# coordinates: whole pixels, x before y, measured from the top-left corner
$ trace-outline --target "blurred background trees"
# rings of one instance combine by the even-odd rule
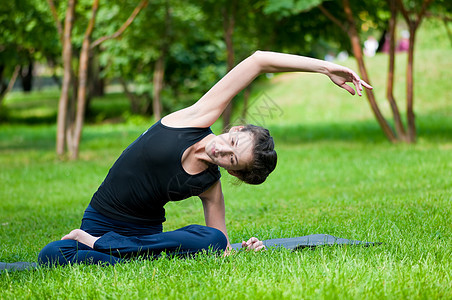
[[[6,94],[9,82],[12,78],[13,83],[16,78],[20,78],[21,88],[25,91],[31,91],[33,87],[33,72],[36,61],[42,61],[52,68],[56,65],[59,59],[60,51],[60,44],[58,40],[57,30],[54,25],[47,5],[45,2],[33,0],[19,0],[15,1],[7,1],[0,6],[0,104]]]
[[[59,135],[67,134],[74,125],[77,110],[76,103],[80,104],[78,130],[63,138],[66,144],[58,138],[58,154],[63,156],[68,149],[72,158],[77,158],[78,142],[66,143],[75,136],[80,136],[85,114],[89,116],[92,96],[101,97],[108,86],[116,86],[130,100],[130,114],[153,114],[157,120],[163,115],[193,103],[237,63],[257,49],[286,52],[324,59],[341,57],[346,53],[356,58],[360,75],[363,79],[372,83],[367,73],[363,51],[364,44],[370,37],[380,42],[379,50],[388,52],[388,67],[387,98],[393,114],[393,121],[388,121],[379,108],[373,91],[366,91],[369,104],[382,130],[391,142],[415,142],[416,132],[413,106],[415,98],[411,89],[414,83],[412,74],[415,34],[425,17],[436,18],[443,22],[452,44],[450,26],[452,6],[450,1],[442,0],[368,0],[364,1],[346,0],[285,0],[207,1],[157,0],[150,1],[126,0],[115,1],[69,0],[16,0],[3,3],[0,8],[0,102],[12,87],[16,78],[25,92],[33,89],[33,76],[36,64],[46,69],[54,84],[61,88],[59,119]],[[402,38],[396,28],[406,28],[409,34],[406,109],[399,108],[392,94],[394,83],[394,64],[397,48],[396,42]],[[224,127],[229,125],[233,106],[223,115]],[[252,86],[239,95],[246,110],[246,101]],[[406,119],[401,111],[406,111]]]

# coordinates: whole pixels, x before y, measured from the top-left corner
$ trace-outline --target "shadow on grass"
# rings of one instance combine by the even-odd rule
[[[47,125],[33,126],[21,124],[22,125],[13,125],[9,124],[0,126],[0,151],[29,150],[37,149],[45,151],[55,149],[56,139],[56,131],[55,126]]]
[[[14,125],[27,125],[31,126],[36,125],[48,125],[55,124],[57,120],[57,116],[56,112],[51,114],[38,116],[28,116],[26,117],[14,115],[10,115],[8,116],[1,122],[0,123]]]
[[[55,124],[57,119],[58,99],[55,95],[42,92],[37,93],[25,94],[20,94],[21,98],[12,100],[8,105],[2,105],[0,108],[0,124],[29,125],[44,125]],[[123,93],[111,93],[104,97],[97,97],[92,99],[90,105],[88,105],[85,117],[85,122],[89,124],[95,124],[104,122],[113,123],[124,122],[124,112],[130,111],[130,103],[125,99]]]
[[[375,120],[367,120],[362,122],[340,123],[331,122],[329,123],[313,124],[273,125],[269,128],[277,144],[279,143],[288,144],[299,144],[319,142],[341,141],[353,143],[389,143]],[[46,150],[53,150],[55,147],[55,138],[56,130],[55,125],[32,126],[24,125],[4,125],[0,127],[0,150],[29,150],[33,149]],[[123,142],[138,137],[140,133],[152,124],[139,129],[129,128],[123,128],[115,130],[104,130],[93,128],[84,131],[83,137],[82,146],[91,149],[100,149],[113,143],[110,141]],[[446,118],[438,118],[437,115],[426,115],[417,117],[418,131],[418,138],[432,142],[452,142],[452,123]]]
[[[298,124],[277,126],[270,126],[269,130],[277,142],[287,144],[299,144],[316,142],[329,141],[365,142],[379,143],[387,141],[381,130],[375,122],[371,121],[364,122],[344,123],[337,123],[307,124],[308,125]]]
[[[288,144],[299,144],[315,142],[330,141],[363,142],[361,143],[386,143],[388,141],[378,124],[373,119],[360,122],[344,123],[333,123],[311,124],[307,125],[299,124],[279,126],[270,126],[271,133],[277,142]],[[447,122],[442,118],[439,119],[433,116],[418,117],[417,130],[417,139],[425,139],[432,142],[448,142],[452,141],[452,122]]]
[[[31,126],[21,125],[19,126],[0,126],[0,151],[25,151],[30,150],[53,151],[56,146],[56,126]],[[105,148],[110,148],[112,144],[120,145],[128,137],[136,138],[142,132],[131,129],[126,129],[122,128],[114,131],[96,130],[84,130],[82,140],[82,148],[87,148],[93,150]]]

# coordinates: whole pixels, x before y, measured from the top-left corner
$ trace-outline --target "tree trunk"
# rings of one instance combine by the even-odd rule
[[[89,91],[90,99],[93,97],[100,97],[104,96],[105,92],[105,84],[104,79],[100,76],[103,69],[99,62],[99,58],[97,51],[92,51],[91,54],[88,67]],[[87,104],[88,109],[90,104]]]
[[[71,159],[77,159],[79,154],[79,148],[83,126],[86,106],[87,93],[88,81],[88,65],[89,61],[90,53],[91,36],[93,31],[99,4],[99,0],[94,0],[92,7],[92,15],[89,21],[84,37],[81,50],[79,64],[78,88],[77,99],[77,107],[73,140],[72,149],[69,149]]]
[[[234,0],[228,7],[224,7],[222,12],[223,16],[223,33],[227,51],[227,73],[234,68],[235,61],[234,54],[234,48],[233,37],[235,22],[235,8],[236,4]],[[222,114],[223,118],[223,131],[226,131],[230,125],[232,112],[233,102],[231,101],[226,107]]]
[[[413,91],[413,73],[414,51],[414,47],[416,28],[415,24],[410,24],[409,33],[410,31],[409,43],[408,56],[408,60],[406,74],[407,82],[406,80],[407,106],[407,126],[409,142],[415,143],[416,138],[415,115],[413,109],[413,102],[414,98]]]
[[[390,49],[389,50],[389,63],[387,85],[387,98],[391,108],[393,115],[395,126],[396,132],[399,139],[406,142],[407,140],[406,133],[401,119],[399,110],[393,94],[394,82],[395,56],[395,35],[397,12],[397,8],[393,0],[388,0],[391,12],[391,16],[389,22]]]
[[[152,108],[155,120],[160,120],[162,111],[161,96],[161,92],[163,88],[164,84],[165,63],[165,59],[168,52],[170,41],[171,43],[171,18],[169,1],[167,0],[165,3],[165,30],[163,34],[162,40],[161,53],[155,64],[153,78],[153,91]]]
[[[120,83],[126,96],[129,100],[130,102],[131,112],[134,114],[138,114],[142,113],[140,106],[140,99],[134,93],[129,90],[127,83],[121,76],[119,79],[119,81]]]
[[[4,72],[6,68],[6,66],[0,62],[0,94],[1,96],[6,89],[7,89],[7,85],[4,81],[3,79],[4,75]]]
[[[248,108],[249,98],[251,94],[252,86],[253,85],[248,85],[245,89],[243,99],[244,104],[242,114],[242,119],[245,120],[248,112]]]
[[[71,92],[72,92],[70,97],[69,98],[67,109],[66,126],[66,132],[65,130],[66,138],[66,149],[69,151],[74,148],[73,143],[74,145],[74,137],[73,139],[74,134],[75,122],[76,108],[77,92],[78,80],[73,70],[71,69],[72,76],[71,83],[71,88],[72,86]]]
[[[354,55],[357,61],[361,76],[363,80],[370,84],[370,82],[363,58],[362,48],[360,42],[358,33],[356,29],[356,25],[354,19],[349,0],[343,0],[344,11],[347,17],[348,22],[349,26],[348,33],[351,43]],[[373,112],[379,124],[387,138],[392,142],[396,142],[396,138],[392,130],[387,122],[381,113],[377,104],[372,90],[365,89],[366,94],[370,105]]]
[[[434,0],[423,0],[422,5],[414,20],[411,19],[409,14],[411,13],[404,7],[403,1],[399,0],[393,0],[396,1],[403,16],[409,28],[410,38],[409,36],[409,41],[408,58],[406,76],[407,80],[406,84],[407,102],[407,125],[408,136],[409,142],[416,143],[416,138],[415,115],[413,109],[413,100],[414,102],[413,88],[414,84],[413,83],[414,53],[415,37],[416,32],[420,25],[426,13],[427,8]]]
[[[157,60],[155,64],[154,72],[153,77],[153,111],[155,119],[155,120],[159,120],[161,117],[161,98],[160,100],[161,92],[163,87],[164,73],[164,60],[165,58],[163,52]]]
[[[33,72],[33,63],[30,58],[30,61],[28,65],[24,67],[25,66],[22,66],[20,74],[22,85],[23,91],[25,92],[29,92],[32,90]]]
[[[451,41],[451,47],[452,45],[452,33],[448,25],[448,19],[447,21],[444,17],[442,20],[445,27],[445,29],[447,33],[450,43]]]
[[[72,65],[71,67],[72,49],[71,36],[74,23],[76,0],[69,0],[65,19],[63,37],[63,51],[62,55],[64,72],[60,98],[59,101],[57,121],[57,138],[56,149],[57,155],[61,157],[64,153],[65,148],[66,136],[68,109],[70,87],[72,80]]]
[[[146,6],[149,0],[143,0],[140,2],[126,21],[113,35],[101,37],[91,44],[91,38],[99,5],[99,0],[93,0],[92,9],[92,14],[85,33],[80,54],[79,67],[79,71],[77,95],[77,107],[74,130],[73,130],[71,146],[69,150],[71,159],[77,159],[79,155],[80,144],[86,107],[86,103],[88,74],[88,66],[90,53],[91,49],[99,45],[106,40],[119,37],[133,21],[142,8]]]
[[[12,75],[8,83],[2,91],[0,91],[0,110],[2,105],[3,100],[6,96],[12,89],[20,72],[21,66],[17,65],[14,70]],[[0,80],[1,82],[1,78],[0,76]]]

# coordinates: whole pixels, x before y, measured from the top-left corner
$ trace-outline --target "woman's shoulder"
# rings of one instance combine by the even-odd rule
[[[206,124],[205,124],[200,120],[196,118],[190,113],[189,108],[186,108],[181,110],[174,112],[162,118],[159,122],[164,126],[170,128],[194,128],[207,129],[210,127]]]

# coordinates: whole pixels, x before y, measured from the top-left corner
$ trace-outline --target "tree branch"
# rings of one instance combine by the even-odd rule
[[[12,75],[7,86],[4,90],[0,91],[0,107],[2,103],[2,102],[6,95],[7,94],[11,91],[15,83],[20,71],[21,67],[20,65],[16,65],[16,66]]]
[[[56,7],[53,1],[54,0],[47,0],[49,6],[56,25],[59,37],[62,44],[63,44],[63,29],[62,24],[59,19]]]
[[[111,35],[107,36],[104,36],[98,39],[91,44],[91,50],[105,41],[107,40],[116,38],[120,36],[134,20],[135,18],[141,10],[142,9],[147,6],[148,2],[148,0],[142,0],[139,4],[134,10],[130,16],[126,21],[116,32]]]
[[[437,18],[445,22],[451,22],[452,20],[452,18],[445,15],[442,15],[437,13],[433,13],[430,11],[426,11],[425,13],[425,17],[432,17]]]
[[[407,23],[408,24],[410,24],[411,20],[410,21],[409,13],[405,7],[402,0],[394,0],[396,1],[400,11],[401,11],[402,15]]]
[[[99,5],[99,0],[93,0],[92,11],[92,15],[89,21],[85,34],[85,39],[90,37],[91,36],[94,29],[95,21]]]
[[[317,6],[326,17],[327,17],[337,25],[346,33],[348,33],[346,26],[345,26],[325,8],[321,4]]]
[[[417,27],[419,26],[426,12],[427,8],[433,1],[434,0],[424,0],[421,9],[417,15],[417,17],[415,25]]]

